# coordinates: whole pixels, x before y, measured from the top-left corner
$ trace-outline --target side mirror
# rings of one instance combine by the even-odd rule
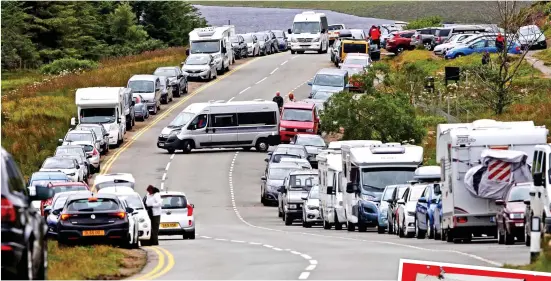
[[[44,208],[43,213],[44,213],[44,217],[46,217],[50,214],[51,210],[51,206],[48,206]]]
[[[529,199],[528,199],[524,201],[524,204],[528,206],[530,206],[531,203]]]
[[[191,125],[187,128],[190,130],[196,130],[197,129],[197,125],[193,124],[195,125]]]
[[[288,34],[292,34],[292,30],[290,29],[286,30],[288,31]]]
[[[534,186],[545,186],[545,183],[543,179],[543,173],[534,173],[533,176],[533,180]]]
[[[333,187],[332,186],[328,186],[327,189],[327,194],[329,195],[333,194]]]
[[[266,181],[267,179],[267,177],[266,176],[262,176],[261,179],[262,181]]]
[[[303,200],[307,200],[308,198],[308,196],[302,196],[301,199]]]
[[[63,139],[58,139],[58,141],[61,145],[63,143]]]
[[[109,133],[107,133],[103,135],[104,137],[109,136]]]
[[[76,169],[80,169],[80,165],[76,165]]]
[[[36,185],[35,188],[34,192],[31,192],[31,196],[29,197],[30,201],[39,201],[46,200],[53,197],[54,195],[54,190],[46,186]]]
[[[186,56],[189,56],[190,54],[190,50],[188,49],[186,49]]]
[[[504,206],[505,204],[506,203],[502,200],[497,200],[496,199],[495,204],[499,206]]]
[[[54,210],[53,209],[52,214],[57,215],[59,215],[61,211],[60,209],[55,209],[57,210]]]
[[[126,210],[126,212],[131,214],[132,213],[134,212],[134,209],[130,207],[127,207]]]
[[[348,193],[356,193],[357,189],[358,191],[358,187],[355,183],[349,182],[348,184],[347,182],[346,191]]]
[[[394,203],[394,200],[392,199],[387,199],[386,202],[390,204]]]
[[[423,203],[427,203],[427,199],[424,197],[422,197],[418,199],[418,202]]]
[[[405,205],[405,200],[403,199],[399,199],[397,202],[397,204],[401,205]]]
[[[437,199],[436,198],[432,198],[430,201],[431,204],[436,204],[437,203]]]
[[[76,126],[76,118],[74,117],[72,117],[70,123],[71,121],[71,126]]]
[[[322,34],[325,34],[326,32],[325,28],[324,30],[323,28],[321,31]]]
[[[285,187],[286,186],[281,186],[276,190],[281,193],[285,193],[286,192]]]
[[[314,85],[313,84],[312,81],[308,81],[307,85],[308,84],[310,86]]]
[[[133,106],[135,106],[136,102],[133,100],[131,104]]]

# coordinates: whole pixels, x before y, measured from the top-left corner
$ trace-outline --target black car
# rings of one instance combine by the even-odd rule
[[[43,280],[47,279],[46,273],[47,261],[47,248],[46,239],[47,227],[39,209],[35,209],[31,204],[32,201],[47,200],[53,196],[53,190],[47,187],[38,185],[27,189],[22,175],[11,155],[2,148],[1,153],[2,160],[1,169],[1,204],[2,210],[1,225],[2,233],[1,237],[2,255],[2,279],[12,280],[17,279],[34,279]]]
[[[279,51],[287,51],[288,49],[288,39],[284,31],[282,30],[272,30],[271,32],[275,35],[277,44],[277,49],[278,47]]]
[[[230,38],[235,58],[238,59],[244,58],[248,56],[248,49],[244,39],[241,35],[235,35],[237,36],[233,36]]]
[[[169,82],[168,86],[172,87],[174,97],[179,97],[187,93],[188,93],[188,81],[187,77],[180,68],[175,66],[169,67],[161,67],[157,68],[153,74],[154,75],[167,77]]]
[[[77,242],[96,242],[101,243],[116,244],[123,247],[130,247],[129,226],[129,214],[135,211],[131,208],[124,208],[122,203],[115,194],[99,193],[92,197],[86,194],[76,194],[69,196],[62,210],[53,210],[52,214],[57,215],[59,212],[59,220],[57,225],[58,241],[61,244],[71,244]]]

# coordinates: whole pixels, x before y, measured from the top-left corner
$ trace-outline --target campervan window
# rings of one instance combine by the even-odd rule
[[[321,29],[321,27],[320,22],[295,22],[293,25],[293,30],[292,30],[294,34],[307,33],[311,33],[313,34],[320,33]]]
[[[207,54],[220,52],[221,41],[219,40],[211,40],[209,41],[192,41],[191,44],[191,53],[194,54],[200,54],[207,53]]]
[[[80,111],[80,123],[93,123],[95,124],[100,123],[110,123],[115,122],[115,108],[82,108]]]
[[[240,126],[247,125],[276,125],[277,123],[276,117],[276,113],[275,111],[273,112],[252,112],[238,113],[237,118],[238,119],[238,123]]]
[[[210,125],[211,123],[213,127],[227,127],[236,126],[236,114],[213,114],[215,115],[210,115],[211,119]]]
[[[363,168],[361,172],[362,183],[362,187],[363,191],[368,192],[382,192],[386,186],[391,185],[402,184],[413,179],[416,168],[412,167],[413,168]]]

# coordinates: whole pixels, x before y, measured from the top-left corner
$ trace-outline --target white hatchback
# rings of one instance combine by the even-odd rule
[[[167,191],[161,192],[162,204],[161,222],[160,224],[159,235],[182,235],[184,239],[195,239],[195,223],[193,211],[194,211],[194,205],[189,203],[187,197],[183,192]]]

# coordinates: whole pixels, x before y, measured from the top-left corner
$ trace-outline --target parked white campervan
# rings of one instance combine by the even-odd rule
[[[528,164],[532,161],[536,144],[546,144],[548,131],[545,127],[535,126],[532,121],[522,122],[500,122],[484,119],[465,124],[459,124],[446,128],[440,125],[437,143],[437,161],[442,167],[442,182],[441,187],[443,215],[442,214],[441,233],[448,242],[453,242],[459,240],[471,240],[473,236],[479,237],[483,234],[490,236],[497,236],[497,228],[494,216],[499,209],[494,200],[477,197],[470,192],[465,186],[465,175],[473,167],[479,164],[482,152],[487,149],[510,150],[525,152],[528,156]]]
[[[398,143],[387,143],[385,144],[372,145],[368,147],[350,147],[346,145],[342,145],[343,178],[340,184],[346,187],[343,202],[345,209],[346,222],[348,231],[354,231],[357,225],[359,231],[365,232],[368,226],[374,227],[378,225],[378,208],[380,203],[380,199],[385,187],[390,185],[403,184],[414,178],[414,172],[423,163],[423,147],[412,145],[402,145]]]
[[[292,34],[291,39],[291,53],[303,53],[306,51],[316,51],[319,53],[327,53],[329,47],[328,24],[325,14],[312,11],[306,11],[302,13],[295,15],[292,29],[288,29],[288,33]]]
[[[543,145],[537,145],[534,152],[532,168],[532,173],[534,180],[534,194],[541,194],[542,196],[538,198],[538,196],[531,196],[530,207],[537,203],[544,208],[540,217],[544,227],[539,231],[547,233],[551,233],[551,160],[551,144],[545,144]],[[532,217],[528,220],[532,222]],[[539,202],[535,202],[534,200],[539,200]]]
[[[253,147],[258,151],[267,151],[270,145],[279,145],[279,110],[276,103],[259,99],[252,101],[238,101],[234,102],[212,101],[205,103],[195,103],[188,106],[166,127],[162,130],[156,145],[172,154],[176,150],[182,150],[187,154],[193,149],[224,147],[242,147],[247,150]]]
[[[125,107],[125,96],[132,94],[131,89],[122,87],[91,87],[77,89],[75,96],[75,103],[77,106],[78,124],[102,124],[109,134],[109,145],[120,145],[124,140],[124,135],[126,132],[126,116],[124,111]],[[71,125],[76,126],[77,122],[74,116],[71,120]]]
[[[225,26],[216,27],[212,26],[203,28],[196,28],[189,33],[190,43],[190,47],[186,51],[186,55],[195,54],[209,54],[213,56],[217,69],[218,74],[222,74],[229,70],[230,65],[234,63],[235,60],[231,43],[230,37],[235,35],[235,27],[232,25],[223,25]]]
[[[373,144],[381,144],[381,141],[369,140],[352,140],[348,141],[335,141],[328,144],[328,149],[322,150],[317,156],[320,179],[320,214],[323,221],[323,225],[325,229],[330,229],[334,225],[336,230],[340,230],[347,219],[344,214],[343,195],[344,191],[339,183],[342,177],[342,160],[341,147],[345,144],[351,147],[356,147],[369,146]]]

